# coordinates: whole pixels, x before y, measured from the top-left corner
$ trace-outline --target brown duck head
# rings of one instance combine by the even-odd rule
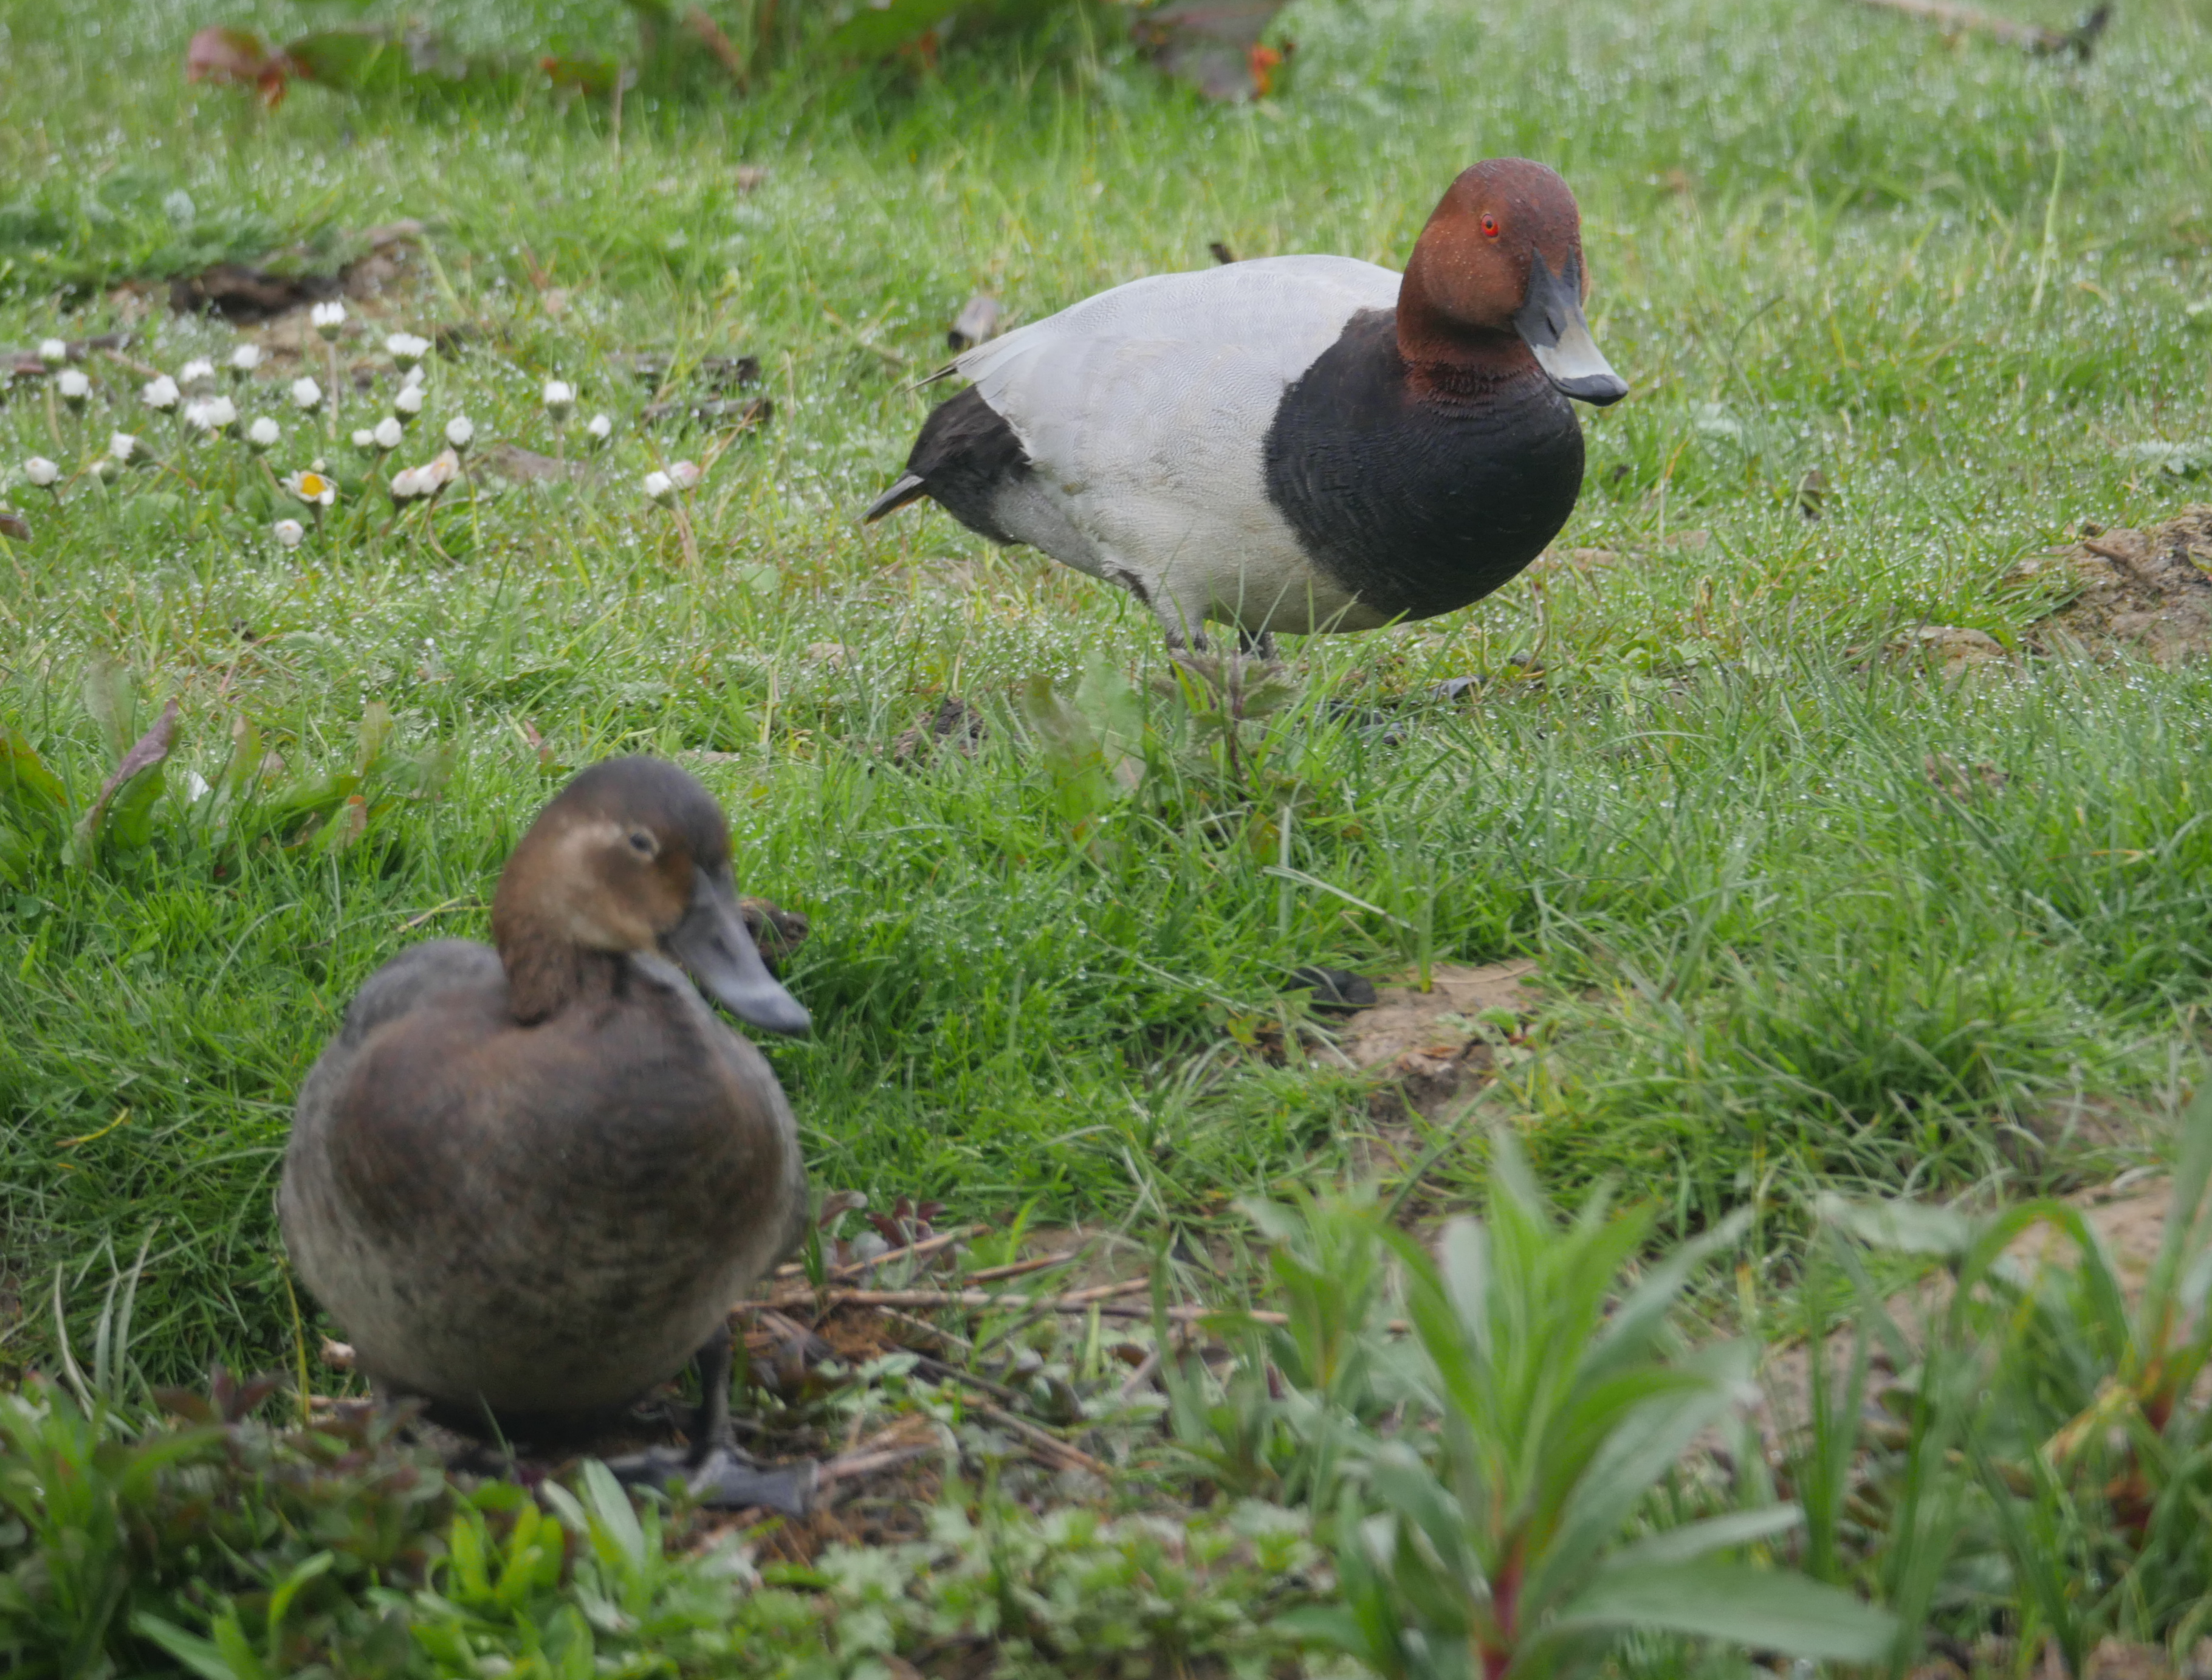
[[[545,807],[509,858],[494,900],[492,930],[508,977],[514,1017],[526,1026],[546,1020],[568,1002],[590,994],[632,953],[664,956],[680,965],[703,992],[741,1020],[777,1033],[797,1034],[809,1030],[809,1013],[771,977],[742,920],[732,877],[727,823],[714,799],[693,776],[665,761],[640,757],[606,761],[582,771]]]

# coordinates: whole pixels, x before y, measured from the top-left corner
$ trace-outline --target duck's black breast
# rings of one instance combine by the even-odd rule
[[[1265,443],[1267,495],[1314,563],[1382,615],[1419,619],[1457,609],[1500,587],[1540,553],[1572,513],[1584,473],[1583,439],[1570,404],[1537,370],[1464,399],[1428,397],[1413,387],[1397,344],[1394,310],[1356,313],[1340,337],[1286,391]]]

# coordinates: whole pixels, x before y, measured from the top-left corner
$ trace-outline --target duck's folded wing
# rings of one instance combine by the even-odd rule
[[[1397,272],[1352,259],[1334,256],[1293,256],[1246,261],[1206,270],[1149,277],[1110,289],[964,352],[951,366],[980,389],[986,402],[1012,420],[1002,397],[1025,409],[1081,403],[1084,389],[1071,379],[1073,357],[1089,362],[1097,349],[1121,342],[1180,344],[1196,350],[1230,350],[1257,356],[1292,380],[1333,342],[1352,314],[1363,309],[1395,307],[1401,278]]]
[[[461,992],[476,997],[504,995],[504,971],[496,952],[483,945],[465,940],[437,940],[404,948],[371,976],[349,1007],[339,1042],[356,1046],[384,1023]]]
[[[1395,307],[1399,274],[1345,257],[1295,257],[1262,259],[1130,283],[963,355],[956,365],[1014,431],[1038,474],[1092,541],[1119,555],[1163,557],[1186,548],[1243,542],[1276,522],[1265,502],[1261,453],[1280,398],[1363,311]]]

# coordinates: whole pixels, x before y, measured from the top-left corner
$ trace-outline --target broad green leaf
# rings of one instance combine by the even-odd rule
[[[1793,1573],[1709,1560],[1682,1563],[1625,1563],[1607,1568],[1562,1611],[1547,1632],[1601,1628],[1674,1632],[1820,1660],[1873,1663],[1888,1653],[1898,1628],[1893,1617],[1845,1592]]]
[[[1754,1543],[1802,1525],[1805,1513],[1795,1504],[1779,1504],[1756,1510],[1734,1513],[1658,1531],[1616,1551],[1607,1560],[1610,1568],[1684,1562],[1718,1549]]]
[[[112,656],[102,655],[94,659],[87,668],[81,685],[81,697],[87,711],[100,729],[110,759],[120,759],[135,737],[137,706],[135,685],[126,667]]]
[[[1611,1316],[1593,1351],[1589,1368],[1601,1370],[1614,1359],[1636,1356],[1664,1324],[1677,1296],[1693,1271],[1717,1254],[1735,1245],[1751,1220],[1750,1209],[1740,1209],[1708,1231],[1675,1249],[1648,1270]]]
[[[0,800],[4,800],[21,825],[27,829],[41,829],[58,834],[66,830],[69,807],[67,791],[18,730],[0,728]]]
[[[214,1642],[194,1634],[146,1611],[133,1614],[129,1622],[132,1631],[160,1646],[185,1666],[205,1680],[255,1680],[253,1676],[240,1674]]]
[[[836,58],[867,60],[883,58],[939,24],[960,9],[961,0],[863,0],[863,3],[829,36],[824,51]]]
[[[1863,1203],[1831,1192],[1824,1192],[1814,1200],[1817,1216],[1871,1246],[1899,1252],[1956,1256],[1965,1253],[1976,1233],[1972,1221],[1950,1209],[1929,1207],[1901,1198]]]

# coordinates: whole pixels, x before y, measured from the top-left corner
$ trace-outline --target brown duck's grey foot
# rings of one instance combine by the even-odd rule
[[[608,1468],[623,1482],[663,1486],[671,1479],[682,1480],[692,1497],[708,1508],[734,1509],[758,1507],[799,1517],[811,1511],[818,1483],[818,1466],[811,1460],[765,1469],[736,1446],[729,1408],[729,1385],[734,1358],[733,1341],[727,1325],[722,1326],[695,1357],[703,1396],[692,1428],[692,1445],[686,1450],[654,1448],[609,1461]]]
[[[818,1482],[819,1468],[812,1460],[772,1467],[761,1467],[732,1443],[709,1443],[703,1454],[696,1448],[657,1447],[607,1461],[607,1468],[623,1483],[665,1488],[671,1481],[681,1482],[697,1503],[714,1509],[767,1508],[789,1516],[804,1516],[812,1508]]]

